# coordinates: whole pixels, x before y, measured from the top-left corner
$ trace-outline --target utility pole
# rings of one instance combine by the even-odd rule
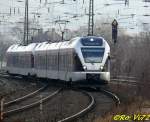
[[[28,17],[29,13],[29,9],[28,11],[29,7],[28,4],[28,0],[25,1],[27,1],[26,5],[27,9],[27,45],[29,42],[28,43],[29,37],[28,39],[29,36],[29,18]]]
[[[26,1],[25,3],[25,11],[24,24],[24,29],[23,42],[24,46],[25,44],[25,42],[26,38],[25,40],[26,36]]]
[[[24,25],[24,36],[23,41],[24,45],[27,45],[28,44],[28,40],[29,38],[28,39],[29,35],[28,37],[29,31],[28,33],[29,29],[29,24],[28,20],[29,22],[28,17],[28,0],[26,0],[25,3],[25,12]]]
[[[89,16],[88,29],[88,36],[92,36],[93,35],[94,21],[94,0],[89,0]]]

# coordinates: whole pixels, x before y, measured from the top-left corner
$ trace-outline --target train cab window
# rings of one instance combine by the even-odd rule
[[[102,62],[102,61],[104,54],[105,49],[103,48],[81,48],[82,54],[84,59],[86,63],[98,63]]]

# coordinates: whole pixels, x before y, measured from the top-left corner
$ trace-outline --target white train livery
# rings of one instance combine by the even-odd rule
[[[32,43],[26,46],[21,45],[19,44],[15,44],[9,47],[6,53],[6,57],[7,61],[6,70],[9,74],[15,75],[30,76],[35,76],[41,78],[46,78],[72,82],[77,81],[89,81],[93,82],[95,81],[98,83],[106,82],[110,81],[110,57],[109,59],[110,52],[110,48],[107,42],[101,37],[92,36],[88,36],[86,37],[78,37],[74,38],[69,41],[66,41],[54,43],[47,42],[39,43]]]

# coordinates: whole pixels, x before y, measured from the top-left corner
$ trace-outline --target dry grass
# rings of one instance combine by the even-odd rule
[[[113,122],[113,119],[114,115],[132,115],[138,113],[142,114],[143,110],[142,112],[143,109],[142,109],[145,104],[145,103],[145,102],[143,102],[141,97],[137,98],[134,98],[134,101],[132,98],[132,102],[130,99],[128,102],[124,103],[118,107],[114,107],[111,112],[108,113],[102,117],[95,120],[97,121],[94,122]],[[149,104],[150,106],[150,101],[147,101],[146,100],[146,104]],[[143,115],[145,113],[144,111]]]
[[[138,87],[134,87],[129,85],[125,85],[119,84],[117,85],[112,85],[110,86],[111,90],[112,91],[118,95],[120,97],[121,101],[121,105],[118,107],[113,107],[111,112],[110,112],[106,114],[102,117],[95,120],[97,121],[94,122],[113,122],[113,119],[114,115],[132,115],[138,113],[142,114],[147,113],[150,111],[150,95],[148,94],[147,93],[149,87],[142,87],[141,86],[140,91]]]

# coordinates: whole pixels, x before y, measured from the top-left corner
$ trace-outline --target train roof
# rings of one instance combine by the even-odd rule
[[[35,47],[36,47],[37,43],[32,43],[26,46],[18,44],[11,45],[7,50],[8,53],[13,52],[32,52]]]
[[[74,38],[69,41],[58,42],[52,43],[46,42],[40,43],[35,47],[35,51],[50,50],[67,49],[65,48],[74,48],[77,43],[77,40],[80,38]]]
[[[24,46],[19,44],[15,44],[9,47],[7,51],[8,53],[11,52],[27,52],[40,51],[49,50],[53,50],[64,49],[75,48],[75,46],[80,46],[81,44],[79,40],[82,40],[83,38],[83,43],[85,39],[85,42],[89,41],[89,42],[91,41],[92,43],[91,39],[98,38],[100,39],[102,44],[101,45],[101,46],[105,46],[104,45],[105,40],[101,37],[90,36],[88,37],[77,37],[73,38],[69,41],[58,42],[52,43],[48,42],[36,43],[32,43],[26,46]],[[98,44],[100,44],[99,42]],[[97,45],[97,42],[96,43]]]

